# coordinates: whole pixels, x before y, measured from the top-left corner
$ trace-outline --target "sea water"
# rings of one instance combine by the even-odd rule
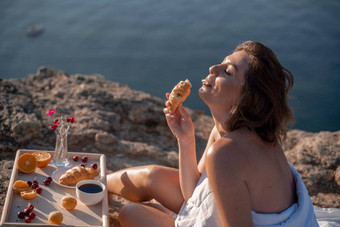
[[[62,70],[69,74],[100,74],[109,80],[126,84],[133,88],[163,98],[179,80],[188,79],[193,83],[192,93],[183,105],[210,114],[208,109],[198,96],[197,91],[201,85],[201,79],[207,76],[209,67],[222,61],[225,56],[231,53],[238,44],[246,40],[254,40],[262,42],[274,50],[282,64],[292,72],[295,78],[295,84],[291,94],[290,104],[293,108],[296,119],[295,128],[311,131],[330,130],[340,130],[340,107],[338,99],[340,95],[340,1],[336,0],[290,0],[280,1],[258,0],[219,0],[215,1],[201,0],[174,0],[170,1],[140,0],[119,1],[115,0],[103,0],[99,1],[87,0],[58,1],[52,0],[1,0],[0,5],[0,79],[26,78],[28,74],[35,73],[38,67],[43,65],[52,68]],[[37,24],[43,24],[44,31],[33,37],[26,35],[28,27]]]

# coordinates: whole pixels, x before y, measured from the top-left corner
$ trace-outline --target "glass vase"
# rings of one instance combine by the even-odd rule
[[[56,135],[56,141],[55,152],[53,158],[53,164],[58,167],[64,167],[68,165],[69,164],[68,157],[68,148],[67,143],[68,131],[70,127],[71,126],[66,125],[63,117],[61,117],[61,121],[60,124],[56,130],[55,129]]]

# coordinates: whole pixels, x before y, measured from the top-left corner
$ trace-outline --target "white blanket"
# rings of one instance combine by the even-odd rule
[[[252,211],[253,222],[254,226],[261,226],[300,227],[340,227],[340,209],[334,208],[320,208],[313,206],[312,202],[308,194],[308,192],[297,170],[289,163],[296,185],[296,190],[298,201],[289,208],[279,214],[260,214]],[[209,183],[206,172],[204,172],[201,177],[192,196],[187,203],[184,203],[176,219],[175,224],[176,227],[216,227],[221,226],[215,202]]]

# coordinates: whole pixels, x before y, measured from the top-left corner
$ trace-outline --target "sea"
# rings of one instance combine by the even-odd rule
[[[189,79],[193,86],[191,94],[184,104],[186,107],[210,114],[209,109],[200,99],[197,93],[202,79],[206,77],[210,66],[219,63],[234,50],[237,45],[246,40],[259,41],[273,49],[282,64],[291,71],[295,79],[295,83],[290,95],[289,102],[292,107],[296,120],[293,128],[314,132],[340,130],[340,0],[334,0],[197,0],[14,0],[0,0],[0,79],[25,78],[30,74],[35,74],[40,65],[64,71],[68,74],[101,74],[108,80],[126,84],[133,89],[139,90],[164,99],[166,92],[170,92],[174,85],[180,80]],[[35,25],[40,29],[35,36],[29,36],[27,32],[30,26]]]

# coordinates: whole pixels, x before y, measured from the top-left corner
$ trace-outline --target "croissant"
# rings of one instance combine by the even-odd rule
[[[76,185],[79,181],[89,179],[93,179],[100,174],[99,173],[97,170],[96,170],[92,168],[86,168],[82,166],[76,166],[66,171],[59,179],[59,183],[65,185],[72,185],[70,186]]]
[[[180,103],[184,101],[190,94],[190,89],[192,86],[189,80],[187,79],[184,81],[180,81],[173,89],[169,97],[170,105],[170,107],[169,107],[171,111],[175,111]]]

